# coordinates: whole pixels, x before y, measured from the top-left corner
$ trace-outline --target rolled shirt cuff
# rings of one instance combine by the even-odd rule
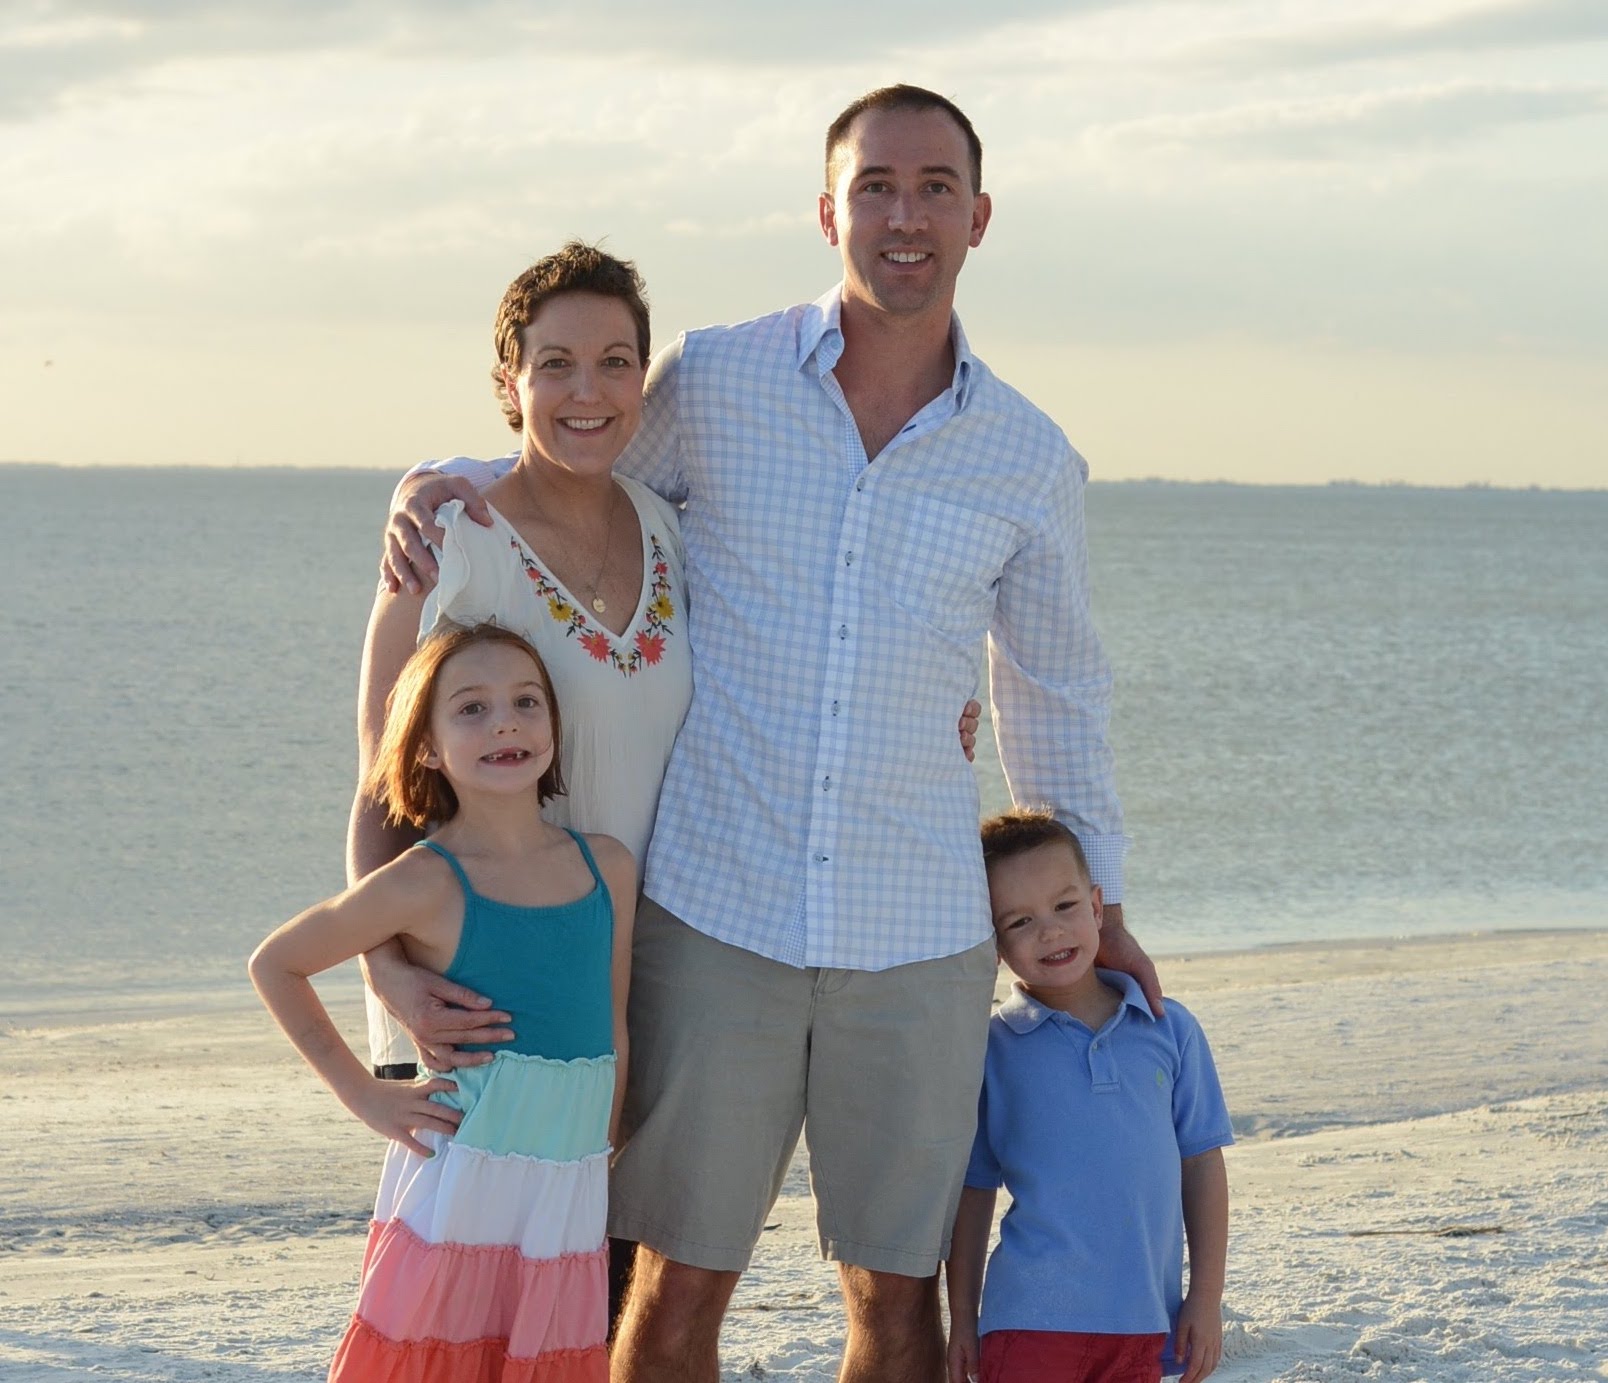
[[[1104,903],[1122,903],[1124,891],[1124,863],[1126,854],[1132,843],[1131,837],[1124,834],[1111,834],[1107,835],[1079,832],[1079,840],[1089,867],[1091,881],[1100,886]]]

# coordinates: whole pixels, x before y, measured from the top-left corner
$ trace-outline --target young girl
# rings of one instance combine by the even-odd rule
[[[569,832],[541,820],[540,805],[563,789],[558,753],[560,723],[546,670],[532,646],[511,631],[486,625],[440,631],[422,643],[396,683],[369,785],[399,820],[440,823],[431,836],[346,892],[303,913],[264,940],[249,963],[253,984],[294,1045],[352,1113],[392,1141],[386,1155],[355,1315],[331,1367],[331,1380],[496,1380],[505,1383],[606,1383],[606,1176],[626,1072],[625,1022],[636,876],[632,856],[613,838]],[[512,1016],[513,1041],[496,1045],[491,1063],[411,1084],[381,1081],[367,1070],[336,1030],[307,978],[395,936],[412,961],[489,996]]]

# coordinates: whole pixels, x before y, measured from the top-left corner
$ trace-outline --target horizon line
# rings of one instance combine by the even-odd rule
[[[1418,490],[1444,492],[1488,491],[1504,493],[1608,494],[1608,486],[1578,486],[1470,481],[1455,483],[1438,483],[1400,479],[1370,480],[1341,477],[1316,480],[1238,480],[1226,478],[1185,478],[1154,475],[1148,476],[1105,477],[1091,476],[1087,484],[1099,486],[1206,486],[1230,488],[1291,489]],[[287,473],[323,472],[346,475],[387,474],[386,466],[259,463],[153,462],[129,463],[43,461],[0,459],[0,469],[23,469],[69,471],[177,471]]]

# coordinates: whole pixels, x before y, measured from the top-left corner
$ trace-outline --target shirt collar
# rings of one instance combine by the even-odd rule
[[[998,1015],[1015,1034],[1024,1035],[1036,1029],[1060,1011],[1046,1006],[1029,996],[1018,981],[1012,984],[1011,993],[1000,1005]],[[1150,1020],[1155,1021],[1137,980],[1123,972],[1098,968],[1097,973],[1103,981],[1121,992],[1121,1005]]]
[[[841,327],[842,287],[841,282],[804,308],[799,322],[796,365],[801,368],[814,357],[817,374],[824,374],[834,368],[843,351],[843,337]],[[957,314],[952,313],[950,329],[956,364],[951,386],[957,413],[966,407],[969,387],[975,371],[975,360]]]

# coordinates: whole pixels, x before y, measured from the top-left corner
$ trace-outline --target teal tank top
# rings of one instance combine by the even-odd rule
[[[604,1056],[613,1053],[612,984],[613,909],[610,895],[584,838],[570,831],[593,877],[593,890],[577,900],[552,907],[520,907],[484,897],[473,889],[460,863],[448,850],[429,839],[418,843],[442,857],[452,868],[465,895],[462,935],[445,977],[490,998],[494,1007],[510,1013],[514,1041],[494,1044],[465,1044],[464,1051],[507,1051],[559,1060]]]

